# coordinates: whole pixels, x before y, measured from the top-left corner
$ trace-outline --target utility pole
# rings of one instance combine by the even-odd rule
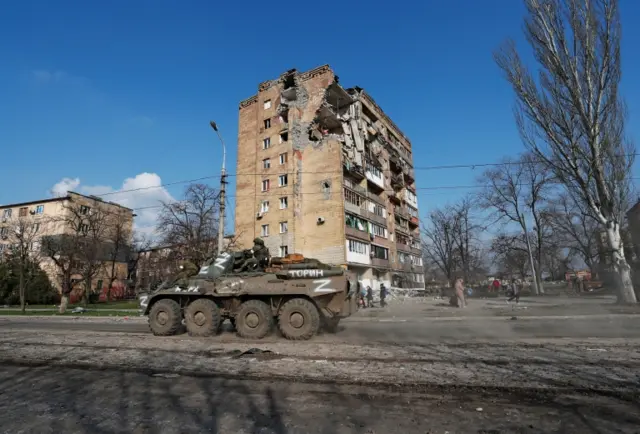
[[[539,288],[537,280],[536,269],[534,263],[531,245],[525,219],[523,215],[521,218],[527,245],[527,248],[529,256],[532,273],[534,288],[535,295],[539,295]]]
[[[216,133],[221,143],[223,150],[222,166],[220,180],[220,198],[219,221],[217,250],[219,255],[223,251],[224,243],[224,238],[226,198],[226,171],[225,167],[226,155],[226,148],[223,139],[218,130],[217,124],[213,121],[210,121],[210,125]]]

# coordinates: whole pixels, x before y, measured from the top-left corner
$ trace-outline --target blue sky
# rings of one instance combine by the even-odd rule
[[[0,204],[39,199],[64,177],[71,186],[86,192],[100,193],[123,187],[171,183],[219,173],[221,149],[207,121],[216,119],[229,146],[228,167],[234,173],[238,102],[256,92],[258,83],[293,67],[303,71],[328,62],[346,86],[363,86],[413,142],[415,166],[485,163],[522,150],[512,118],[512,94],[492,59],[492,51],[507,37],[513,37],[525,49],[521,32],[523,5],[517,0],[386,2],[307,2],[288,3],[145,0],[94,2],[75,0],[27,0],[5,3],[0,18],[0,117],[3,121],[0,130]],[[640,76],[640,63],[632,50],[640,40],[640,28],[631,25],[640,14],[640,1],[621,0],[624,35],[624,70],[623,91],[630,110],[628,134],[636,139],[640,130],[640,87],[633,78]],[[425,171],[417,169],[418,188],[472,184],[480,169]],[[466,193],[468,190],[420,191],[421,215]],[[128,198],[127,205],[146,206],[164,198],[180,196],[181,184],[160,192]]]

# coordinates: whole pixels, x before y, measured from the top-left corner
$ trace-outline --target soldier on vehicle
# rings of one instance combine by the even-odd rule
[[[260,238],[254,238],[254,244],[252,249],[253,251],[253,255],[257,261],[260,268],[264,268],[268,266],[270,255],[269,249],[265,246],[264,241]]]
[[[193,276],[198,274],[199,269],[193,262],[186,260],[180,262],[179,267],[179,271],[174,278],[170,286],[188,287],[189,278]]]

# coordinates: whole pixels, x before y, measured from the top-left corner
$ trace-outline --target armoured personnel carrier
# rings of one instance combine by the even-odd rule
[[[212,336],[218,333],[224,320],[230,319],[239,336],[250,339],[261,339],[268,335],[276,324],[283,336],[291,340],[307,340],[314,336],[322,326],[335,330],[341,319],[349,316],[357,310],[357,304],[355,290],[350,290],[347,276],[342,268],[329,266],[312,259],[306,259],[298,255],[290,255],[285,258],[273,258],[265,269],[246,251],[237,253],[224,253],[200,268],[196,275],[190,277],[187,282],[164,284],[155,291],[139,295],[140,310],[147,316],[150,328],[154,335],[165,336],[176,334],[181,330],[183,321],[189,334],[193,336]]]

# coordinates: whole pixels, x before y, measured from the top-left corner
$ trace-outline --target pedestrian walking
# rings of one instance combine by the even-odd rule
[[[359,299],[362,307],[365,308],[366,308],[365,298],[366,294],[366,289],[365,287],[361,285],[360,281],[358,281],[358,289]]]
[[[366,295],[368,307],[373,307],[373,291],[371,287],[369,286],[367,286],[367,293]]]
[[[455,283],[455,292],[457,300],[458,307],[461,308],[467,307],[466,306],[464,290],[463,280],[462,278],[458,278]]]
[[[382,282],[380,285],[380,305],[381,307],[385,307],[386,305],[386,294],[387,290],[384,284]]]
[[[510,297],[507,301],[507,303],[509,303],[514,300],[515,300],[516,304],[519,304],[520,293],[519,286],[516,282],[517,281],[513,278],[509,287],[509,293]]]

